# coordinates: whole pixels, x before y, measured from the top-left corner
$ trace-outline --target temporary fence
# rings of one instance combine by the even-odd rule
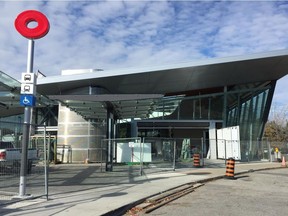
[[[202,167],[225,167],[226,159],[233,158],[237,161],[247,162],[254,161],[276,161],[283,156],[287,157],[287,144],[283,143],[273,143],[266,141],[218,140],[198,138],[165,138],[157,137],[109,139],[102,139],[100,143],[94,143],[84,148],[76,148],[72,145],[61,145],[56,143],[56,136],[49,135],[44,128],[40,133],[37,129],[39,125],[30,125],[32,136],[30,136],[28,155],[29,161],[28,168],[26,191],[33,196],[48,196],[48,162],[57,164],[62,163],[100,163],[101,167],[100,171],[111,171],[115,172],[128,171],[131,177],[145,173],[158,172],[187,168],[192,169]],[[21,162],[20,158],[22,148],[23,124],[19,123],[4,122],[0,122],[0,139],[1,143],[0,154],[0,204],[14,201],[18,194],[19,190]],[[8,149],[7,153],[2,153],[1,149]],[[5,156],[10,156],[10,160],[6,160]]]
[[[23,134],[23,128],[24,124],[20,123],[4,122],[0,122],[0,204],[4,204],[10,202],[21,199],[19,196],[20,180],[20,173],[21,169],[23,144],[22,142]],[[29,125],[30,130],[33,135],[29,137],[27,159],[27,172],[25,189],[27,196],[35,197],[42,196],[48,197],[48,152],[49,136],[47,136],[44,125],[44,131],[38,133],[36,132],[39,125],[33,125]]]
[[[281,159],[285,158],[285,162],[286,161],[288,160],[288,141],[286,142],[284,142],[266,141],[268,147],[265,150],[265,154],[271,155],[270,156],[270,160],[272,161],[276,161],[280,162]]]
[[[155,172],[167,170],[173,170],[181,168],[193,168],[193,154],[199,154],[202,167],[204,164],[204,159],[207,155],[203,139],[197,139],[183,138],[179,139],[167,138],[143,138],[135,137],[137,138],[117,139],[106,139],[101,142],[104,150],[102,157],[106,172],[107,171],[115,171],[121,169],[128,169],[132,172],[142,174],[143,171],[148,172]]]
[[[135,173],[150,172],[154,172],[187,168],[212,167],[225,167],[228,158],[233,158],[236,162],[265,161],[270,161],[272,162],[276,160],[269,142],[263,141],[258,141],[222,140],[205,139],[201,138],[173,138],[147,137],[143,138],[135,137],[137,138],[117,139],[104,139],[102,142],[102,153],[101,160],[106,171],[115,171],[121,169],[129,169]],[[279,153],[277,157],[280,158]]]
[[[136,137],[136,138],[111,139],[103,139],[102,142],[102,148],[101,160],[105,166],[105,170],[108,171],[118,170],[122,168],[125,168],[125,164],[126,165],[137,167],[136,169],[138,169],[140,173],[143,165],[142,166],[144,160],[146,160],[145,155],[143,151],[146,151],[145,145],[141,142],[141,138]],[[101,168],[103,169],[102,162],[101,164]]]
[[[205,155],[203,139],[178,138],[177,139],[173,138],[149,138],[145,137],[143,141],[145,143],[149,143],[151,146],[151,162],[146,164],[145,164],[144,168],[149,169],[156,169],[154,170],[161,169],[159,170],[168,169],[173,169],[173,170],[181,168],[189,168],[193,167],[194,153],[201,158],[201,163],[203,163],[203,159]]]
[[[62,146],[64,145],[58,145],[57,150],[58,163],[100,163],[104,161],[103,155],[105,150],[100,147],[74,148],[70,146],[72,145],[68,145]]]
[[[101,146],[102,141],[101,140],[106,136],[100,135],[83,135],[85,136],[75,137],[68,142],[68,143],[64,145],[61,141],[57,143],[57,146],[55,146],[56,151],[54,157],[54,163],[57,164],[62,163],[60,164],[75,163],[100,163],[102,162],[102,158],[103,150]],[[63,142],[63,137],[61,139]],[[85,139],[81,138],[85,137]]]

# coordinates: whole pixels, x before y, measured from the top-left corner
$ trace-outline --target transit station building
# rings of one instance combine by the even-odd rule
[[[194,145],[198,145],[196,140],[205,139],[205,157],[212,159],[219,159],[219,144],[216,140],[223,139],[233,140],[233,134],[229,137],[220,134],[219,130],[225,128],[236,129],[236,138],[240,148],[239,155],[239,160],[257,160],[262,147],[259,143],[262,139],[265,125],[267,121],[277,80],[285,76],[288,72],[288,50],[217,59],[206,59],[201,61],[151,67],[106,70],[94,69],[72,70],[63,70],[61,75],[57,76],[37,77],[37,97],[36,105],[33,111],[33,122],[38,126],[32,132],[36,134],[44,128],[40,127],[45,123],[47,132],[56,137],[57,145],[70,146],[73,151],[73,162],[83,161],[83,153],[90,149],[90,161],[97,161],[98,153],[93,154],[93,149],[101,148],[101,140],[134,137],[156,137],[182,139],[190,139],[191,144],[195,138]],[[3,72],[0,72],[0,112],[1,122],[5,121],[22,123],[23,119],[24,107],[19,105],[21,83]]]

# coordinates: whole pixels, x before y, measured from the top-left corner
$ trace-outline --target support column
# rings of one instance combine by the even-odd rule
[[[211,121],[209,127],[209,155],[207,155],[207,157],[210,156],[209,159],[217,159],[217,142],[216,138],[217,140],[216,133],[216,123]]]
[[[137,126],[137,122],[133,119],[135,118],[131,118],[131,134],[130,132],[131,137],[137,137],[137,132],[138,134],[137,130],[138,132]]]
[[[107,109],[107,131],[106,138],[108,139],[107,148],[107,156],[106,167],[106,171],[112,171],[113,169],[113,141],[111,140],[113,137],[113,115],[110,111],[110,109]]]
[[[223,106],[223,128],[225,128],[227,123],[227,86],[224,87],[224,91]]]

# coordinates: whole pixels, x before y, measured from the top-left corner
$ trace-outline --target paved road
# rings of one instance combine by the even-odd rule
[[[150,213],[150,215],[191,215],[212,216],[210,215],[232,216],[242,215],[249,216],[275,216],[281,216],[288,215],[288,169],[276,169],[272,170],[258,171],[238,176],[237,180],[232,180],[222,179],[207,183],[203,186],[197,189],[192,193],[185,196],[165,206]]]
[[[49,200],[41,198],[30,200],[23,200],[20,202],[4,205],[0,205],[0,215],[19,216],[27,215],[32,216],[50,216],[54,215],[61,216],[81,215],[85,212],[85,216],[106,215],[120,215],[125,213],[131,206],[135,202],[155,195],[176,187],[194,182],[217,178],[224,176],[225,172],[225,167],[223,162],[211,161],[210,165],[207,163],[205,168],[190,168],[176,169],[176,171],[169,170],[160,172],[153,169],[144,170],[144,174],[139,177],[139,167],[135,166],[121,166],[117,167],[111,172],[102,172],[98,165],[92,164],[75,165],[71,164],[55,166],[51,166],[49,182]],[[235,173],[246,173],[250,170],[268,169],[281,167],[280,163],[237,163]],[[36,185],[36,192],[44,187],[39,178],[43,176],[32,175],[33,189]],[[17,185],[10,189],[17,189]]]

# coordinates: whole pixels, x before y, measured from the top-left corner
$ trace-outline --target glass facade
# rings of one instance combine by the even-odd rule
[[[265,124],[267,120],[276,83],[276,81],[270,81],[272,82],[253,83],[242,85],[228,86],[215,90],[215,89],[196,92],[198,94],[184,96],[182,95],[164,99],[157,102],[156,108],[149,117],[149,119],[161,120],[165,121],[169,120],[173,121],[182,120],[212,121],[219,120],[223,121],[222,127],[230,127],[239,125],[240,129],[241,150],[242,158],[250,160],[257,158],[258,151],[261,147],[258,141],[261,140],[263,133]],[[149,134],[149,129],[145,130],[139,130],[140,135]],[[153,133],[158,132],[153,129]],[[163,131],[161,134],[165,134]]]
[[[155,110],[149,115],[148,119],[152,119],[155,118],[165,120],[222,120],[223,110],[223,93],[209,94],[201,96],[190,96],[182,97],[184,96],[174,97],[170,99],[165,98],[164,100],[160,100],[156,102],[157,106]]]
[[[267,120],[275,87],[276,82],[271,82],[261,90],[255,91],[251,91],[250,97],[247,97],[243,100],[241,100],[241,96],[242,95],[238,96],[238,101],[236,106],[229,108],[227,122],[227,126],[232,126],[239,125],[240,127],[241,149],[242,158],[246,158],[248,160],[253,160],[259,158],[259,149],[262,148],[260,140],[261,140],[264,131],[264,127]]]
[[[227,126],[231,126],[240,125],[241,140],[257,140],[261,139],[263,133],[264,125],[267,120],[273,94],[275,86],[275,82],[271,82],[268,86],[265,86],[262,90],[256,91],[252,90],[249,96],[241,100],[241,96],[238,92],[238,101],[236,105],[229,108],[228,113],[227,122]]]

